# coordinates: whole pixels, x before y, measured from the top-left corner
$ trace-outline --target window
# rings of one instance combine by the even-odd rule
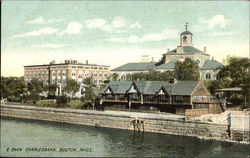
[[[94,80],[94,83],[97,83],[97,80]]]
[[[100,73],[99,76],[100,77],[104,76]]]
[[[106,77],[109,75],[105,74],[103,75]]]
[[[55,76],[57,74],[54,72],[52,72],[52,76]]]
[[[82,78],[82,74],[78,74],[78,78]]]
[[[70,75],[75,76],[75,72],[71,72],[73,73]]]
[[[60,76],[61,74],[61,72],[59,70],[57,73],[57,76]]]
[[[66,76],[66,72],[62,72],[62,75],[65,76]]]
[[[175,99],[179,101],[182,101],[183,100],[183,96],[175,96]]]
[[[163,100],[168,100],[168,97],[165,95],[160,95],[160,99]]]
[[[133,93],[131,97],[133,97],[131,98],[135,100],[139,99],[139,97],[137,93]]]
[[[212,74],[208,73],[206,75],[206,80],[207,80],[211,79],[211,75]]]
[[[97,76],[97,73],[94,73],[94,76]]]

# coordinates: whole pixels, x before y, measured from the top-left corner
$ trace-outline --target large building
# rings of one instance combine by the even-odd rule
[[[171,83],[164,81],[133,81],[135,82],[129,81],[112,81],[101,91],[102,97],[102,104],[117,105],[123,105],[128,108],[139,108],[140,106],[151,107],[153,106],[158,108],[161,111],[171,112],[179,114],[184,114],[186,109],[195,109],[208,108],[210,99],[210,94],[204,86],[202,82],[198,81],[178,81]]]
[[[128,63],[112,70],[110,70],[114,73],[118,73],[120,77],[121,80],[125,80],[127,74],[131,74],[139,72],[144,72],[157,71],[161,72],[168,71],[173,71],[175,66],[176,61],[183,61],[186,59],[184,58],[189,58],[193,60],[199,65],[200,71],[200,79],[203,80],[215,80],[218,72],[218,68],[222,66],[222,64],[210,57],[211,56],[207,53],[207,49],[205,46],[203,51],[200,50],[194,47],[192,42],[193,38],[193,34],[187,29],[187,23],[186,26],[186,30],[180,34],[180,45],[178,45],[175,49],[171,50],[169,50],[165,53],[163,55],[159,62],[153,62],[153,60],[149,62]]]
[[[89,64],[87,60],[86,63],[80,63],[76,61],[78,60],[65,60],[65,62],[63,63],[55,63],[55,61],[50,62],[50,64],[38,65],[32,65],[24,66],[24,79],[27,83],[28,82],[34,78],[35,78],[42,81],[46,84],[61,84],[63,85],[65,83],[66,79],[71,79],[75,80],[79,83],[83,82],[85,78],[91,77],[94,83],[98,86],[102,84],[103,84],[103,82],[110,74],[109,66],[105,65]]]

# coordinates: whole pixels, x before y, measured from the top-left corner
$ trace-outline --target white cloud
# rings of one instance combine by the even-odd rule
[[[107,22],[103,19],[99,19],[101,18],[97,19],[93,19],[87,20],[85,22],[86,26],[88,29],[97,28],[102,29],[102,28],[106,23]]]
[[[142,27],[140,23],[138,22],[136,22],[132,24],[131,23],[130,28],[139,29]]]
[[[65,47],[68,45],[56,44],[42,44],[40,45],[32,45],[31,48],[60,48]]]
[[[198,32],[206,30],[212,30],[217,27],[222,28],[223,28],[230,24],[232,22],[228,19],[226,19],[224,15],[216,15],[214,16],[209,19],[200,18],[198,21],[198,24],[193,25],[193,29],[197,31]]]
[[[67,27],[66,30],[63,31],[59,34],[66,34],[64,33],[71,34],[76,34],[74,35],[79,34],[81,33],[81,31],[82,27],[83,29],[83,25],[81,23],[77,22],[70,22]]]
[[[122,28],[126,26],[126,20],[122,17],[115,17],[111,23],[114,28]]]
[[[223,16],[225,15],[217,15],[209,19],[205,20],[206,19],[201,19],[201,20],[200,22],[207,25],[207,28],[211,30],[212,29],[218,26],[221,28],[223,28],[231,22]]]
[[[168,39],[176,39],[174,38],[178,37],[178,30],[164,29],[162,32],[158,33],[154,33],[146,34],[140,37],[136,36],[137,35],[132,35],[126,38],[112,38],[105,40],[107,41],[119,43],[140,43],[147,42],[160,41]]]
[[[36,19],[30,20],[31,21],[26,21],[27,24],[40,24],[53,23],[62,21],[62,19],[45,19],[41,16]]]
[[[121,17],[115,17],[111,23],[112,24],[108,24],[106,20],[104,19],[99,18],[95,19],[90,19],[85,21],[86,28],[91,29],[99,29],[106,32],[111,33],[123,33],[128,31],[124,30],[121,30],[121,28],[125,27],[126,23],[125,25],[125,19]]]
[[[42,28],[38,30],[24,33],[19,34],[11,36],[14,38],[17,38],[24,37],[22,38],[27,37],[34,36],[49,35],[56,34],[58,31],[58,29],[49,27],[45,27],[47,28]]]
[[[41,15],[40,17],[39,17],[36,19],[28,21],[26,21],[26,23],[31,24],[44,24],[45,22],[45,21]]]
[[[212,32],[214,33],[206,34],[204,35],[207,36],[216,37],[219,36],[232,36],[239,35],[242,33],[240,32]]]

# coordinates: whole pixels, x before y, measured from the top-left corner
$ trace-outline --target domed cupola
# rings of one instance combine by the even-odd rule
[[[187,22],[185,26],[186,30],[180,34],[180,45],[183,46],[192,46],[192,38],[193,34],[189,31],[187,30],[188,24]]]

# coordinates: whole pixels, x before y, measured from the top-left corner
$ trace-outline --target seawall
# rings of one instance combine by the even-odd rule
[[[147,132],[161,133],[166,134],[188,136],[225,141],[231,141],[228,129],[228,125],[211,124],[198,122],[184,121],[182,117],[160,114],[144,114],[124,112],[104,111],[80,110],[68,109],[48,108],[34,107],[30,106],[12,105],[1,105],[1,117],[3,116],[21,118],[59,122],[71,123],[76,124],[93,126],[98,127],[117,128],[119,129],[134,130],[134,126],[130,123],[136,116],[144,120],[144,131]]]

